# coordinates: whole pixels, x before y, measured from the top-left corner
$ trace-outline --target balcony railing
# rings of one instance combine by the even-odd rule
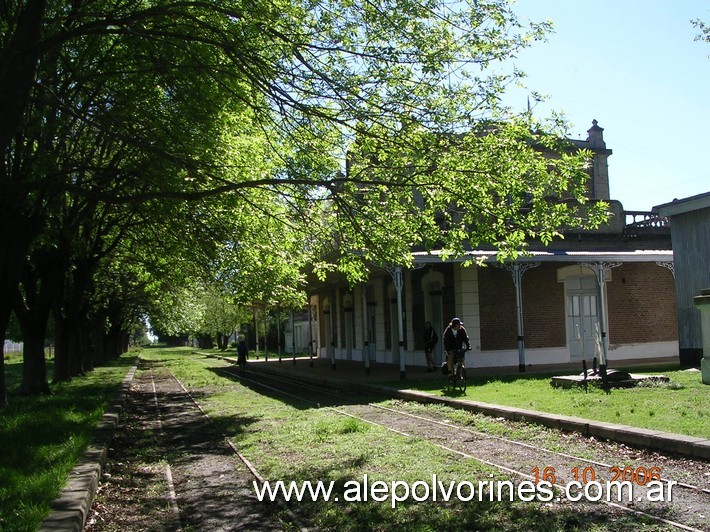
[[[628,235],[649,234],[670,234],[670,223],[668,218],[659,216],[655,213],[646,211],[622,211],[625,219],[624,233]]]

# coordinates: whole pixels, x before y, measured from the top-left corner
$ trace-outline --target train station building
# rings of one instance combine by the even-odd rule
[[[678,356],[678,340],[673,258],[670,227],[666,219],[653,212],[627,211],[609,196],[608,150],[603,138],[603,129],[594,121],[585,141],[573,141],[577,147],[590,149],[595,156],[590,169],[590,199],[608,201],[612,215],[607,224],[593,231],[566,233],[565,238],[546,246],[530,241],[530,253],[514,262],[499,263],[494,250],[473,249],[464,257],[446,260],[434,253],[415,253],[412,268],[372,268],[368,282],[351,288],[343,278],[329,277],[326,282],[314,282],[308,287],[310,310],[288,323],[285,346],[306,352],[310,344],[316,356],[329,359],[335,368],[339,360],[360,361],[366,369],[377,363],[399,364],[403,374],[408,369],[420,371],[426,366],[422,333],[426,322],[431,322],[440,339],[444,329],[453,316],[462,319],[473,345],[465,357],[468,368],[509,368],[511,373],[537,366],[552,366],[601,359],[611,365],[625,361],[658,360]],[[434,350],[435,363],[445,360],[441,340]],[[473,266],[464,265],[473,258]]]

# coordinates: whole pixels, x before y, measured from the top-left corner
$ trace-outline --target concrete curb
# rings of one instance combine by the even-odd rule
[[[43,532],[56,531],[75,531],[79,532],[83,530],[94,499],[103,467],[105,463],[109,445],[116,429],[130,385],[137,369],[138,359],[136,363],[128,372],[124,378],[120,389],[106,410],[94,433],[91,441],[85,452],[70,473],[64,489],[60,495],[53,503],[51,512],[41,525],[39,531]]]
[[[710,439],[689,436],[593,420],[480,402],[464,399],[454,399],[414,390],[404,390],[378,385],[326,378],[285,370],[266,364],[253,364],[248,366],[250,370],[281,375],[312,384],[349,391],[382,394],[421,403],[436,403],[509,420],[529,422],[569,432],[578,432],[586,436],[601,438],[630,446],[644,448],[661,452],[671,453],[699,460],[710,461]],[[235,364],[236,360],[228,357],[218,357]]]

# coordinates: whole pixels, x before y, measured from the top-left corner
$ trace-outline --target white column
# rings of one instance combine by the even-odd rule
[[[480,353],[481,348],[480,313],[478,282],[478,268],[474,266],[464,268],[457,264],[454,268],[455,306],[456,316],[462,320],[468,333],[472,349],[474,353]],[[444,320],[447,324],[451,317],[445,317]]]
[[[701,317],[701,328],[703,351],[703,357],[701,360],[701,382],[710,386],[710,289],[703,289],[700,295],[694,297],[694,306],[700,311]]]

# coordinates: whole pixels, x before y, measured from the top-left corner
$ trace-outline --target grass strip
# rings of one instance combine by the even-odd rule
[[[633,388],[614,388],[607,392],[595,386],[589,386],[587,390],[580,387],[565,389],[551,386],[550,381],[551,374],[519,374],[503,376],[475,376],[475,370],[469,370],[468,387],[465,394],[445,391],[445,376],[440,381],[394,381],[383,384],[395,388],[404,388],[428,392],[437,395],[468,399],[488,403],[614,423],[710,439],[710,388],[701,382],[699,372],[692,370],[682,370],[675,366],[664,366],[631,370],[633,374],[664,375],[670,378],[670,383],[644,383]]]
[[[266,479],[301,482],[332,481],[334,486],[330,502],[305,500],[290,506],[309,526],[324,530],[604,530],[636,530],[641,525],[650,530],[665,528],[632,515],[624,514],[602,507],[582,504],[487,500],[488,494],[479,502],[477,493],[473,500],[421,501],[410,500],[392,506],[391,501],[347,501],[345,496],[354,480],[363,484],[366,474],[370,483],[382,481],[391,485],[394,481],[431,483],[434,474],[444,484],[470,482],[476,487],[480,481],[512,480],[500,472],[478,462],[441,449],[428,440],[408,438],[297,399],[227,376],[219,370],[227,366],[226,362],[178,350],[146,350],[143,356],[148,359],[162,360],[184,384],[209,415]],[[373,398],[361,397],[356,400],[368,403]]]
[[[82,377],[51,386],[53,396],[29,397],[10,394],[8,407],[1,411],[0,420],[0,524],[0,530],[35,531],[51,509],[51,504],[63,488],[69,473],[91,439],[95,427],[120,386],[123,379],[135,358],[135,352],[114,360]],[[22,369],[22,359],[14,357],[6,361],[6,377],[9,391],[19,385]],[[50,375],[53,364],[48,361]]]

